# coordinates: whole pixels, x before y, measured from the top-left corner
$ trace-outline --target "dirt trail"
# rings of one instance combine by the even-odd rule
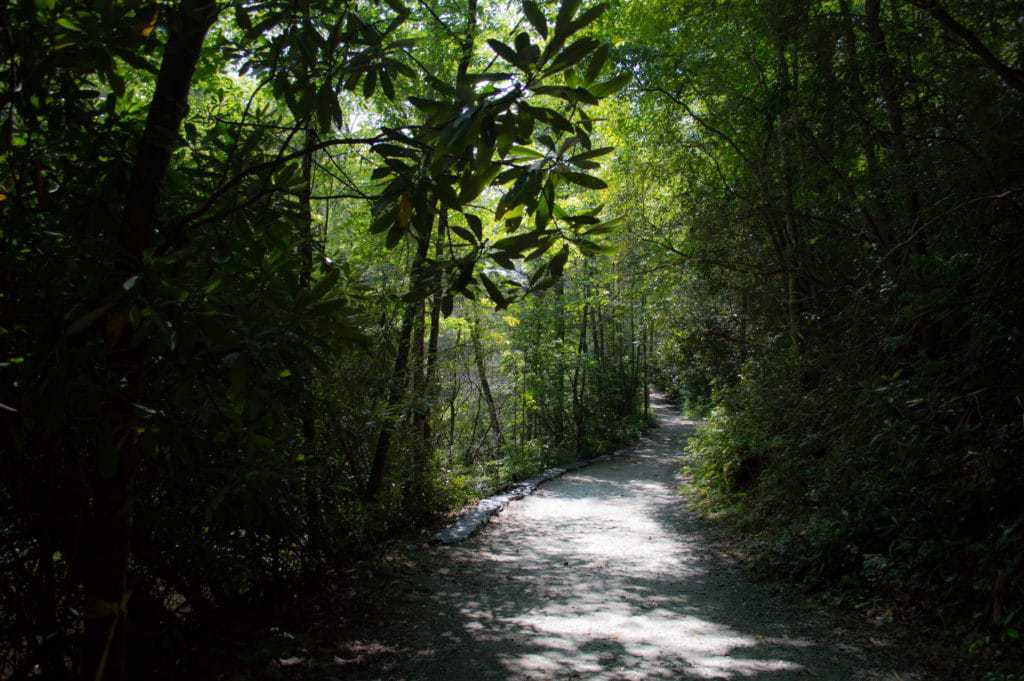
[[[654,403],[660,426],[622,457],[569,474],[542,487],[535,495],[514,503],[478,535],[463,544],[434,550],[428,566],[391,594],[384,627],[341,651],[333,676],[348,679],[435,679],[449,681],[496,679],[836,679],[920,679],[896,669],[884,641],[854,645],[830,625],[747,578],[731,561],[712,549],[705,530],[677,492],[681,449],[693,426],[662,402]]]

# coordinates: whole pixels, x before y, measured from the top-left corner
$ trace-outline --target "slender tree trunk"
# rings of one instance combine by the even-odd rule
[[[873,211],[864,211],[869,231],[873,233],[882,246],[887,246],[892,242],[891,225],[891,215],[882,207],[881,198],[884,193],[879,166],[874,129],[865,104],[867,100],[863,86],[858,49],[858,40],[853,24],[850,0],[840,0],[840,7],[843,29],[843,40],[848,65],[847,76],[847,86],[850,92],[850,101],[858,118],[861,135],[861,143],[865,156],[872,196],[870,201]]]
[[[577,453],[582,452],[583,444],[585,437],[585,414],[583,402],[586,378],[585,363],[588,352],[587,339],[589,308],[589,302],[585,300],[581,316],[580,330],[577,351],[576,361],[572,381],[572,407],[575,429],[576,449]],[[585,292],[585,298],[589,294]]]
[[[460,388],[458,378],[459,365],[457,364],[453,367],[452,374],[452,386],[449,403],[449,458],[454,457],[456,422],[456,412],[457,400]],[[455,348],[459,348],[461,341],[461,328],[456,332]]]
[[[558,314],[556,322],[556,332],[558,340],[557,371],[557,411],[556,424],[558,441],[562,441],[566,427],[565,410],[565,383],[566,373],[564,343],[565,345],[565,288],[564,277],[560,277],[555,286],[555,293],[558,301],[557,306]]]
[[[110,314],[104,329],[108,368],[120,387],[105,403],[104,434],[95,453],[91,515],[78,570],[84,586],[85,608],[82,678],[91,680],[116,681],[124,677],[126,648],[127,573],[132,519],[132,479],[141,454],[141,434],[135,405],[144,401],[145,351],[130,344],[131,326],[127,311]],[[156,211],[171,155],[173,143],[186,112],[188,94],[207,31],[217,16],[216,3],[210,0],[183,0],[171,19],[170,32],[132,170],[118,234],[118,244],[125,258],[119,265],[122,281],[141,273],[143,253],[154,245]]]
[[[794,113],[790,104],[793,87],[787,55],[787,39],[780,34],[777,38],[776,52],[780,107],[778,131],[778,146],[781,162],[783,197],[784,240],[785,260],[788,273],[786,287],[786,307],[790,338],[794,349],[799,353],[801,342],[800,320],[802,307],[800,278],[798,272],[801,265],[801,228],[796,214],[795,191],[795,171],[792,155],[790,139],[795,126]]]
[[[315,571],[318,557],[323,549],[323,521],[317,482],[315,478],[316,450],[315,399],[313,393],[313,375],[303,375],[302,382],[304,407],[301,426],[303,439],[305,443],[303,463],[307,531],[306,564],[305,569],[308,577],[312,577]],[[303,192],[299,200],[305,218],[300,236],[299,252],[300,256],[299,290],[310,290],[314,265],[314,244],[312,198],[313,186],[313,152],[302,157],[301,169],[303,181]],[[315,130],[307,129],[304,136],[307,148],[315,144]]]
[[[456,82],[461,83],[465,80],[472,57],[474,48],[477,20],[477,10],[478,4],[477,0],[467,0],[467,21],[466,30],[463,39],[463,49],[458,68],[457,78]]]
[[[487,376],[485,359],[481,341],[479,319],[474,315],[471,326],[471,342],[483,396],[487,406],[490,420],[490,429],[494,436],[495,443],[499,450],[504,449],[504,440],[500,420],[495,401],[492,394]]]
[[[444,287],[443,275],[439,273],[431,306],[430,323],[430,331],[427,352],[426,387],[429,393],[429,398],[425,406],[421,427],[424,443],[429,442],[431,437],[430,426],[430,416],[433,397],[436,392],[436,381],[442,299],[444,292]],[[436,261],[440,262],[443,256],[443,243],[447,231],[448,221],[447,209],[442,207],[439,213],[437,237],[435,247]]]
[[[889,52],[885,34],[880,24],[880,0],[865,0],[865,15],[867,32],[876,56],[878,77],[886,116],[890,130],[890,143],[896,163],[896,179],[899,190],[903,197],[906,224],[904,237],[910,245],[912,253],[923,253],[923,239],[916,233],[918,216],[920,212],[920,201],[918,189],[912,178],[902,105],[900,101],[901,89],[893,60]]]
[[[649,326],[649,321],[645,321],[643,364],[644,402],[644,415],[649,418],[650,414],[650,386],[649,355],[653,345],[652,333]]]
[[[385,478],[391,441],[394,431],[398,408],[402,401],[408,380],[408,369],[417,313],[422,316],[422,304],[418,302],[409,302],[404,308],[395,360],[387,395],[387,403],[388,414],[379,434],[372,459],[370,474],[364,494],[367,501],[374,501],[381,492]],[[416,287],[422,275],[422,269],[428,253],[430,233],[417,238],[417,248],[410,270],[410,287]]]

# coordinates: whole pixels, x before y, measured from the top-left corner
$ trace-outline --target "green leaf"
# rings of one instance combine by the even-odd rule
[[[394,100],[396,95],[393,81],[388,71],[384,69],[381,69],[380,74],[380,82],[382,90],[387,98],[390,100]]]
[[[543,240],[538,247],[525,257],[525,261],[531,261],[537,259],[550,249],[557,241],[555,238],[551,237]]]
[[[580,4],[580,0],[562,0],[556,19],[554,34],[556,38],[560,37],[563,39],[571,33],[570,29],[570,25]]]
[[[476,199],[487,185],[488,186],[501,169],[501,165],[497,163],[488,163],[482,171],[475,174],[467,172],[463,177],[460,186],[460,192],[458,198],[459,205],[464,205]]]
[[[369,70],[366,75],[363,85],[363,94],[364,98],[371,98],[376,88],[377,78],[377,70]]]
[[[548,32],[546,19],[538,4],[532,0],[524,0],[523,5],[523,9],[528,21],[544,40],[547,38]]]
[[[536,150],[529,147],[518,145],[513,145],[509,150],[510,156],[514,158],[530,158],[537,159],[544,158],[544,155]]]
[[[609,79],[593,85],[589,88],[591,93],[598,98],[602,98],[608,96],[617,92],[627,85],[632,79],[632,74],[627,71],[619,74]]]
[[[549,264],[549,270],[556,277],[561,275],[563,271],[569,255],[569,249],[568,245],[564,245],[562,249],[554,256],[552,258]]]
[[[602,180],[596,177],[583,173],[560,170],[556,173],[569,181],[580,186],[592,189],[603,189],[607,188],[607,184]]]
[[[585,82],[589,84],[595,81],[608,59],[610,49],[608,43],[602,43],[600,47],[595,51],[587,68],[585,75]]]
[[[340,270],[336,268],[329,270],[326,275],[320,278],[309,292],[309,301],[315,301],[320,300],[325,296],[334,288],[338,281],[340,276]]]
[[[556,56],[550,67],[545,72],[548,76],[575,65],[586,56],[596,49],[601,46],[602,42],[590,37],[585,37],[576,41]]]
[[[585,256],[595,256],[605,251],[606,249],[595,243],[584,239],[575,239],[573,242]]]
[[[467,79],[471,82],[475,83],[486,82],[498,82],[510,80],[515,75],[507,72],[480,72],[482,73],[467,74]]]
[[[449,225],[449,228],[462,239],[467,242],[476,245],[478,241],[473,233],[467,229],[457,225]]]
[[[482,220],[474,214],[464,213],[467,223],[475,234],[478,241],[483,238]]]
[[[569,159],[571,163],[577,164],[581,162],[590,160],[607,154],[614,151],[614,147],[609,146],[591,150],[574,156]]]
[[[483,122],[482,109],[478,107],[462,114],[445,128],[439,139],[442,145],[440,157],[446,154],[456,154],[462,151],[476,140]]]
[[[487,275],[483,272],[480,272],[479,277],[492,301],[494,302],[498,310],[503,309],[508,306],[508,300],[504,297],[499,289]]]
[[[497,241],[492,244],[493,248],[507,253],[518,254],[528,249],[536,247],[540,244],[541,240],[552,235],[548,232],[535,231],[506,237]]]
[[[404,231],[396,223],[388,232],[386,239],[385,245],[388,250],[392,249],[401,241]]]
[[[578,32],[593,22],[605,13],[609,7],[607,3],[601,3],[584,12],[579,18],[570,25],[568,32],[570,34]]]
[[[571,103],[582,102],[588,104],[597,104],[598,100],[589,92],[583,88],[574,88],[559,86],[542,86],[533,88],[533,93],[551,96],[563,99]]]
[[[488,39],[487,43],[495,53],[508,63],[514,66],[519,66],[518,54],[509,46],[495,39]]]

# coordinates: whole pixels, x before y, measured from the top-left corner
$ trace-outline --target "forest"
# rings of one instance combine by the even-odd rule
[[[736,541],[749,571],[824,597],[847,618],[871,612],[942,635],[980,680],[1011,681],[1024,663],[1024,25],[1024,7],[1008,0],[0,0],[0,677],[14,679],[204,678],[195,654],[225,620],[322,590],[351,565],[373,565],[393,543],[422,542],[464,507],[546,469],[616,451],[656,428],[651,395],[664,395],[700,424],[678,460],[690,506]]]

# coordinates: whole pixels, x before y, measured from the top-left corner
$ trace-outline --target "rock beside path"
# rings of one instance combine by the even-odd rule
[[[582,460],[563,468],[556,467],[548,469],[538,475],[514,484],[504,492],[484,499],[475,506],[463,511],[454,522],[434,535],[434,542],[446,545],[456,544],[469,538],[487,524],[491,517],[503,511],[512,501],[516,501],[532,494],[543,484],[567,473],[598,463],[610,460],[612,455],[603,455],[592,459]]]

